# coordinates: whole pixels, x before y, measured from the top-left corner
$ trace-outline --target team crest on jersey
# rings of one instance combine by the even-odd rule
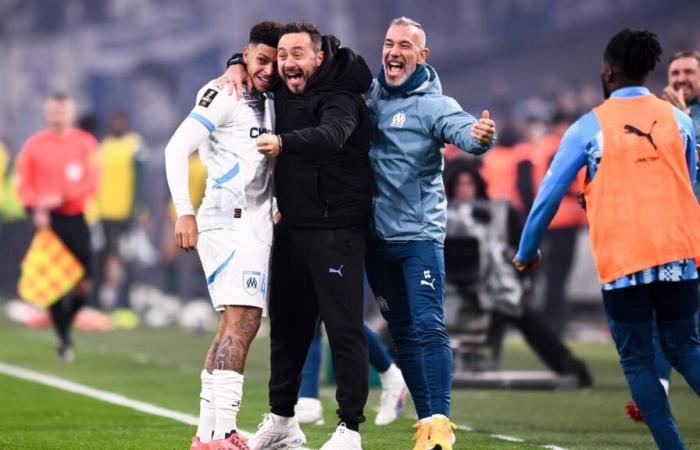
[[[392,120],[390,126],[393,127],[399,128],[403,128],[406,121],[406,116],[404,112],[405,111],[398,111],[392,118]]]
[[[262,275],[260,272],[252,271],[243,271],[243,285],[245,292],[252,296],[256,295],[260,291],[262,284]]]
[[[210,88],[209,87],[200,100],[198,104],[200,106],[205,107],[205,108],[209,106],[215,97],[218,93],[218,91],[214,89]]]

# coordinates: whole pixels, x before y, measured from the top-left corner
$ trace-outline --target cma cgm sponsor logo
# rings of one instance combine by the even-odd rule
[[[250,138],[256,138],[263,134],[271,133],[271,130],[264,128],[256,127],[252,127],[250,130]]]
[[[262,285],[262,275],[260,272],[252,271],[243,271],[243,285],[245,292],[252,296],[257,294],[260,290]]]

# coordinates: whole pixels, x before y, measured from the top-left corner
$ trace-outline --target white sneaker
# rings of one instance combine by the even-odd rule
[[[300,428],[296,418],[288,418],[275,415],[271,413],[266,415],[262,422],[258,425],[258,429],[248,442],[249,450],[282,450],[298,448],[302,446],[307,442],[304,434]]]
[[[393,363],[388,370],[379,374],[382,385],[382,390],[379,409],[375,421],[375,425],[386,425],[391,423],[397,419],[404,404],[408,390],[400,369]]]
[[[320,450],[362,450],[361,443],[361,438],[359,432],[348,429],[344,423],[341,423],[328,441],[322,446]]]
[[[300,397],[295,407],[295,416],[300,424],[324,425],[325,421],[324,421],[322,404],[320,400],[316,398],[304,397]]]

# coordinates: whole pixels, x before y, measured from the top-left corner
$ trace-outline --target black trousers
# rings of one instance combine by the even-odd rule
[[[546,289],[544,306],[543,310],[549,319],[550,328],[558,335],[562,335],[570,319],[570,305],[566,295],[566,286],[572,269],[575,256],[575,249],[579,226],[552,229],[547,231],[547,246],[543,248],[543,266],[546,279]]]
[[[366,235],[364,227],[327,230],[294,229],[281,226],[276,231],[272,254],[269,313],[271,330],[271,375],[269,386],[271,411],[275,414],[288,417],[294,416],[302,370],[319,317],[325,324],[332,354],[332,361],[337,383],[336,399],[339,405],[339,416],[341,421],[355,426],[365,420],[363,413],[368,394],[368,350],[363,328],[363,281]]]
[[[80,262],[84,266],[85,272],[84,279],[91,279],[92,271],[92,255],[89,229],[83,214],[69,216],[51,212],[51,228]],[[70,334],[72,323],[77,313],[86,303],[86,295],[79,295],[73,291],[67,294],[49,307],[49,311],[52,318],[53,324],[60,341],[60,345],[71,345],[71,338]]]

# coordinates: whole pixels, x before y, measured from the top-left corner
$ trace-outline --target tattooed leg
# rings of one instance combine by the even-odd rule
[[[259,328],[262,314],[262,309],[255,307],[231,306],[227,306],[222,314],[222,318],[225,324],[221,339],[218,343],[214,356],[214,368],[221,370],[230,370],[243,374],[249,346],[256,335]]]
[[[224,332],[226,328],[225,317],[222,312],[220,318],[218,328],[215,336],[211,345],[210,346],[205,358],[204,367],[207,372],[211,374],[215,368],[215,355]]]

